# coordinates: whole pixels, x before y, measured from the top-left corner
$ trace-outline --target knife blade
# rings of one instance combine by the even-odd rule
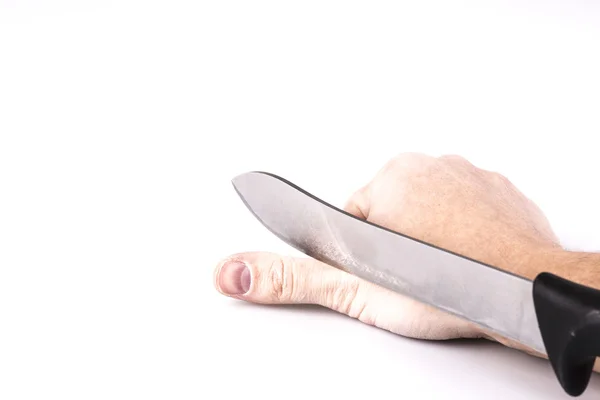
[[[581,394],[587,385],[593,365],[594,356],[590,352],[600,353],[600,345],[593,334],[600,334],[600,292],[568,281],[545,272],[532,281],[492,266],[360,219],[322,200],[276,174],[259,171],[253,171],[236,176],[232,181],[234,188],[246,206],[267,229],[286,243],[309,256],[386,288],[467,320],[495,333],[523,344],[548,357],[564,390],[573,396]],[[596,311],[595,319],[588,319]]]

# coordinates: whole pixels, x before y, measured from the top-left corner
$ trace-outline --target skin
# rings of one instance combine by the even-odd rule
[[[478,168],[462,157],[454,155],[435,157],[414,153],[404,153],[390,160],[368,183],[351,195],[344,209],[355,216],[449,250],[531,279],[544,270],[577,282],[600,289],[600,254],[571,252],[563,249],[543,212],[505,177],[498,173]],[[224,295],[244,301],[265,304],[317,304],[358,319],[363,322],[407,337],[430,340],[443,340],[461,338],[481,338],[496,341],[502,344],[539,357],[543,356],[526,347],[460,319],[310,258],[297,258],[265,252],[248,252],[230,255],[215,266],[214,281],[216,289]]]

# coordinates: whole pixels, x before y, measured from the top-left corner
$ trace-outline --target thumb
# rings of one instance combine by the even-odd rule
[[[223,261],[216,267],[214,283],[217,290],[227,296],[255,303],[268,304],[313,304],[320,305],[351,316],[357,318],[366,304],[368,288],[368,283],[355,276],[311,258],[300,258],[284,256],[266,252],[248,252],[234,255]]]

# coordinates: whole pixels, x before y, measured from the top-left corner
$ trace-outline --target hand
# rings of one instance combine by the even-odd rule
[[[480,169],[458,156],[445,156],[437,158],[419,154],[409,153],[399,155],[386,164],[369,183],[352,195],[345,206],[345,210],[358,217],[441,247],[532,279],[540,272],[543,265],[539,261],[562,250],[546,218],[537,206],[500,174]],[[310,258],[296,258],[263,252],[251,252],[233,255],[222,261],[215,270],[215,286],[222,294],[246,301],[265,304],[302,303],[318,304],[358,319],[363,322],[407,337],[436,340],[459,338],[488,338],[531,353],[530,349],[484,331],[475,325]]]

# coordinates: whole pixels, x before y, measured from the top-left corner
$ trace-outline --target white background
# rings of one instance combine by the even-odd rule
[[[405,151],[461,154],[480,166],[503,173],[545,210],[567,248],[600,252],[598,136],[600,132],[600,6],[592,1],[308,1],[39,1],[0,0],[0,399],[307,399],[377,398],[566,399],[546,362],[486,342],[425,343],[396,336],[326,310],[312,307],[261,307],[218,296],[212,285],[213,268],[222,257],[242,250],[292,251],[263,228],[242,205],[229,182],[233,175],[251,170],[276,172],[339,207],[393,155]],[[596,376],[583,399],[600,397],[600,381]]]

